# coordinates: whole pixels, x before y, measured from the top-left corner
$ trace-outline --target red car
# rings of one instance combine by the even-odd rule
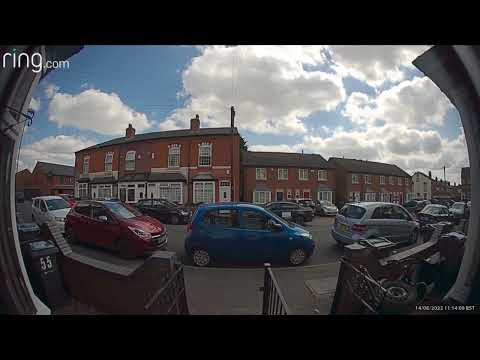
[[[76,203],[78,201],[76,201],[74,196],[70,194],[59,194],[58,196],[62,197],[63,199],[69,203],[70,207],[73,207]]]
[[[165,225],[153,218],[143,215],[139,211],[124,203],[117,201],[94,201],[86,200],[77,202],[66,217],[65,228],[66,237],[72,243],[88,243],[117,251],[122,258],[131,258],[148,255],[157,250],[166,248],[167,240],[167,233]]]

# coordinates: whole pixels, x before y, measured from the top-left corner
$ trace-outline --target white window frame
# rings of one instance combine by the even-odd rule
[[[253,194],[253,203],[259,204],[263,204],[267,203],[271,201],[271,192],[269,191],[254,191]]]
[[[352,174],[352,184],[359,184],[359,179],[358,174]]]
[[[393,176],[389,176],[389,184],[391,185],[395,185],[395,178]]]
[[[112,185],[110,184],[100,184],[98,185],[97,198],[101,198],[110,199],[112,198]]]
[[[291,189],[287,189],[286,196],[287,200],[292,200],[292,191]]]
[[[208,167],[212,166],[212,144],[210,143],[201,143],[200,145],[199,143],[198,162],[198,166],[201,167]],[[205,162],[207,161],[201,161],[207,159],[208,158],[208,163]]]
[[[105,168],[105,172],[111,172],[113,169],[113,161],[114,153],[112,152],[107,152],[105,156],[104,166]]]
[[[170,146],[169,144],[168,161],[168,168],[179,168],[180,166],[181,152],[181,146],[178,144],[171,144]]]
[[[167,200],[173,202],[183,203],[183,183],[179,182],[174,182],[170,183],[158,183],[158,198]]]
[[[331,191],[318,191],[317,196],[318,201],[326,200],[327,201],[333,202],[333,192]]]
[[[85,156],[83,159],[83,169],[82,167],[83,174],[88,174],[89,172],[89,162],[90,156]]]
[[[267,180],[267,169],[265,168],[256,168],[256,180]],[[264,174],[261,176],[259,176],[259,174]]]
[[[125,170],[132,171],[130,170],[135,170],[136,155],[136,151],[132,150],[131,150],[127,152],[125,156]],[[134,164],[133,165],[133,166],[130,165]]]
[[[84,199],[88,198],[88,184],[86,183],[78,183],[78,194],[79,198]]]
[[[205,202],[215,202],[215,182],[213,181],[197,181],[193,182],[193,199],[194,203]],[[205,194],[205,185],[206,185],[211,183],[212,187],[212,197],[210,200]],[[202,187],[199,190],[198,187]]]
[[[369,201],[373,202],[376,201],[376,193],[372,192],[367,192],[364,194],[365,200],[365,201]]]
[[[371,175],[365,174],[364,176],[365,184],[371,184],[372,182],[372,177]]]
[[[385,176],[381,175],[380,178],[380,185],[384,185],[386,184],[386,180]]]
[[[403,179],[401,177],[398,177],[397,181],[398,180],[397,184],[401,186],[403,185]]]
[[[298,169],[298,179],[301,181],[308,181],[309,170],[307,169]],[[301,176],[304,175],[305,175],[306,173],[306,176]]]
[[[326,170],[318,170],[318,181],[327,181],[328,179],[328,171]]]
[[[295,199],[300,198],[300,189],[295,189]]]
[[[288,168],[279,168],[277,172],[278,181],[279,180],[288,180]],[[282,176],[280,175],[285,175],[286,173],[286,176]]]

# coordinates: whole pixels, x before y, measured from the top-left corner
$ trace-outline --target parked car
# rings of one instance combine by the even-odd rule
[[[59,194],[60,198],[61,197],[70,204],[71,207],[73,207],[77,201],[73,195],[69,194]]]
[[[283,219],[272,212],[260,206],[244,203],[217,203],[198,207],[188,227],[188,234],[185,240],[185,251],[191,258],[194,264],[198,266],[206,266],[215,261],[249,263],[277,262],[282,263],[286,262],[292,265],[299,265],[305,262],[314,251],[315,244],[310,233],[302,227]]]
[[[268,210],[285,219],[290,220],[298,224],[303,224],[306,222],[312,222],[314,215],[313,209],[308,207],[304,207],[300,205],[293,202],[279,202],[271,202],[264,205],[264,208]]]
[[[299,205],[303,207],[308,207],[313,209],[314,211],[316,206],[314,201],[308,198],[297,198],[299,199],[295,199],[291,202],[294,202]]]
[[[141,213],[148,215],[157,219],[164,223],[168,223],[176,225],[181,223],[185,224],[189,222],[191,214],[189,210],[176,204],[164,199],[145,199],[139,201],[136,206]]]
[[[407,202],[403,204],[403,207],[412,214],[415,215],[419,212],[425,207],[432,203],[428,200],[420,199],[418,200],[412,200]]]
[[[321,200],[316,202],[315,213],[320,215],[323,216],[334,216],[338,214],[338,209],[332,202],[325,200]]]
[[[40,227],[44,226],[47,221],[53,221],[60,227],[62,232],[64,231],[65,219],[71,208],[69,204],[62,197],[58,196],[42,196],[40,197],[36,197],[32,199],[32,221],[36,222]]]
[[[419,223],[421,228],[428,224],[437,223],[443,221],[451,221],[452,217],[447,206],[436,204],[429,204],[417,214],[417,219]]]
[[[122,257],[127,259],[142,256],[149,255],[156,250],[165,248],[168,240],[166,227],[158,220],[143,214],[128,204],[116,201],[99,201],[83,200],[76,203],[67,217],[65,225],[66,238],[73,243],[87,243],[116,251]]]
[[[457,223],[462,219],[468,218],[469,216],[470,208],[467,203],[463,202],[455,202],[449,209],[449,211],[454,221]]]
[[[393,242],[400,243],[404,242],[413,244],[417,242],[419,231],[419,223],[414,220],[412,216],[405,208],[398,204],[379,202],[363,202],[354,204],[348,204],[343,207],[335,218],[334,224],[331,229],[331,233],[334,239],[340,244],[351,244],[363,239],[384,237]]]

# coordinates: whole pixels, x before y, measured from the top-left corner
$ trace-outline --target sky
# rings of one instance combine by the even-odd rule
[[[318,153],[327,159],[333,156],[394,163],[411,174],[419,170],[443,178],[444,165],[448,181],[460,183],[460,168],[468,165],[468,155],[460,119],[457,111],[436,85],[411,64],[414,59],[427,50],[429,46],[376,45],[290,46],[88,46],[70,59],[68,69],[55,69],[43,79],[36,90],[30,105],[36,112],[32,126],[25,129],[20,155],[19,170],[26,168],[33,169],[37,160],[73,165],[75,151],[125,134],[125,128],[131,123],[138,133],[175,129],[188,128],[190,119],[199,113],[202,127],[230,126],[230,106],[234,104],[236,112],[235,122],[251,150]]]

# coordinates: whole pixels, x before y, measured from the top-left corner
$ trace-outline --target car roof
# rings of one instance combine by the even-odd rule
[[[379,206],[388,205],[398,205],[398,204],[386,202],[360,202],[356,203],[349,203],[345,205],[349,205],[356,206],[367,208],[374,208]]]
[[[118,201],[110,200],[79,200],[76,205],[88,203],[106,204],[111,203],[118,203]]]
[[[444,205],[440,204],[428,204],[427,207],[433,207],[448,208]]]
[[[38,196],[40,197],[36,197],[31,200],[45,200],[56,199],[60,199],[64,200],[59,196]]]
[[[199,206],[198,209],[202,209],[202,210],[206,209],[210,210],[215,209],[235,208],[254,209],[262,209],[264,208],[260,206],[255,204],[243,202],[226,202],[224,203],[221,202],[217,203],[204,203]]]

